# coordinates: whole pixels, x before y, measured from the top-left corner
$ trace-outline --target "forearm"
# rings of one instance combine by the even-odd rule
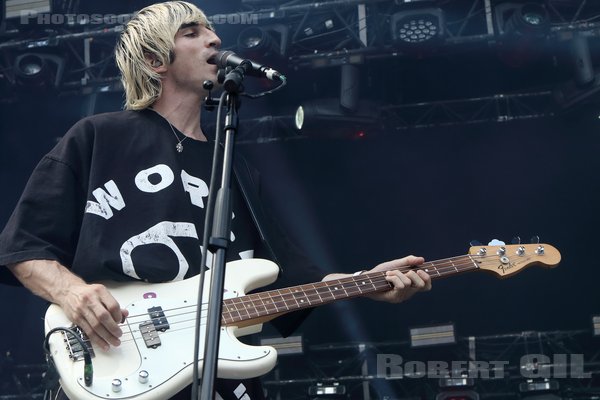
[[[44,260],[33,260],[7,266],[21,283],[35,294],[51,302],[58,304],[69,319],[84,330],[92,342],[100,346],[105,350],[109,350],[109,343],[117,347],[120,343],[119,337],[123,334],[118,324],[128,315],[127,310],[121,309],[118,303],[102,284],[88,284],[65,267],[56,261]]]
[[[8,268],[23,285],[32,292],[50,302],[55,303],[60,305],[69,294],[70,291],[74,286],[85,285],[84,281],[58,262],[51,260],[30,260],[24,262],[8,265]]]

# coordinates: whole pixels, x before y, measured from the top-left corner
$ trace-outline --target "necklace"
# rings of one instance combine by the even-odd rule
[[[184,137],[183,139],[179,139],[179,137],[175,131],[171,123],[167,120],[168,123],[173,133],[178,141],[178,142],[175,147],[177,152],[180,153],[184,152],[183,151],[183,147],[182,143],[189,137],[184,135]]]
[[[179,139],[179,137],[175,131],[174,127],[173,126],[168,119],[167,119],[163,116],[157,111],[152,108],[149,108],[153,111],[162,117],[169,125],[173,134],[178,142],[175,147],[175,148],[178,153],[182,153],[183,151],[183,147],[182,143],[189,137],[184,135],[184,139]]]

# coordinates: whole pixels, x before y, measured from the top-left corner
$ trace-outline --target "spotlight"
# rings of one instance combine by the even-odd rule
[[[512,35],[520,35],[543,36],[548,33],[550,24],[548,12],[543,4],[531,3],[520,4],[512,3],[504,3],[496,6],[495,11],[496,20],[498,31],[501,35],[507,34]]]
[[[304,354],[302,336],[291,336],[286,338],[264,338],[260,339],[261,346],[271,346],[277,350],[278,355],[283,356],[281,355]]]
[[[456,343],[455,331],[454,330],[454,326],[451,322],[450,324],[441,325],[424,327],[410,328],[410,335],[411,347],[420,347],[447,344],[452,344]]]
[[[519,391],[521,394],[521,399],[526,400],[561,400],[561,397],[557,395],[560,388],[558,381],[546,379],[540,380],[528,379],[527,381],[519,384]]]
[[[306,102],[299,106],[295,114],[295,124],[296,128],[306,135],[312,136],[331,137],[343,137],[362,138],[368,133],[374,131],[379,127],[379,123],[377,119],[378,114],[376,105],[365,101],[359,101],[358,106],[355,112],[350,113],[346,111],[341,107],[338,99],[320,99]]]
[[[288,34],[289,28],[283,25],[278,24],[274,25],[261,27],[250,27],[242,30],[238,36],[237,43],[239,52],[244,55],[250,57],[267,57],[272,55],[283,56],[285,55],[287,48]]]
[[[314,386],[310,386],[308,390],[309,400],[327,399],[347,399],[348,397],[345,385],[340,385],[338,382],[328,383],[329,384],[318,383]]]
[[[9,19],[12,18],[20,18],[26,16],[34,16],[40,13],[47,13],[51,11],[51,0],[6,0],[5,5],[5,18]]]
[[[16,57],[14,64],[14,69],[17,80],[23,85],[33,87],[41,87],[50,86],[57,87],[61,80],[64,67],[64,59],[56,55],[33,53],[25,53]]]
[[[426,42],[430,43],[442,39],[445,33],[444,26],[444,15],[441,9],[437,8],[422,9],[399,12],[392,15],[391,24],[392,37],[395,42],[399,44],[407,44],[412,45]]]

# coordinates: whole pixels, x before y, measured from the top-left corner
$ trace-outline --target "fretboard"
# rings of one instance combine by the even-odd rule
[[[235,323],[317,306],[339,300],[363,296],[389,290],[393,287],[385,278],[386,272],[374,272],[323,282],[318,282],[269,291],[228,299],[223,302],[222,319],[222,324],[227,325]],[[422,270],[426,272],[434,279],[474,270],[479,268],[476,260],[470,254],[456,257],[423,263],[415,267],[405,267],[400,270],[406,273],[410,270]]]

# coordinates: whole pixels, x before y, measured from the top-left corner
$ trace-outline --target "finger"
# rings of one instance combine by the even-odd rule
[[[431,290],[432,286],[431,276],[424,271],[420,270],[416,272],[417,273],[425,283],[425,285],[424,290],[428,291]]]
[[[101,336],[110,343],[116,346],[120,345],[119,337],[122,336],[122,331],[119,326],[118,323],[113,320],[112,316],[104,306],[102,303],[97,303],[92,306],[92,312],[87,318],[94,329],[96,329]],[[121,318],[119,318],[120,323]]]
[[[120,322],[123,323],[125,322],[125,320],[129,315],[129,311],[126,309],[120,309],[122,317]]]
[[[95,332],[97,334],[105,341],[114,346],[120,345],[119,336],[122,334],[120,329],[112,319],[109,314],[104,308],[99,313],[100,315],[91,312],[86,316],[87,321]],[[120,333],[117,335],[114,333],[115,329]]]
[[[405,274],[405,275],[411,282],[410,287],[418,288],[421,289],[425,287],[425,282],[416,271],[411,271]]]
[[[93,346],[101,348],[106,351],[108,351],[110,347],[108,342],[101,337],[91,326],[84,318],[79,318],[74,321],[85,333],[90,340]]]
[[[410,287],[411,281],[403,274],[399,272],[395,271],[388,271],[386,274],[386,280],[394,285],[394,289],[404,289]]]
[[[109,313],[112,318],[116,323],[120,323],[123,319],[123,315],[119,304],[104,286],[98,285],[99,286],[97,290],[101,302]]]

